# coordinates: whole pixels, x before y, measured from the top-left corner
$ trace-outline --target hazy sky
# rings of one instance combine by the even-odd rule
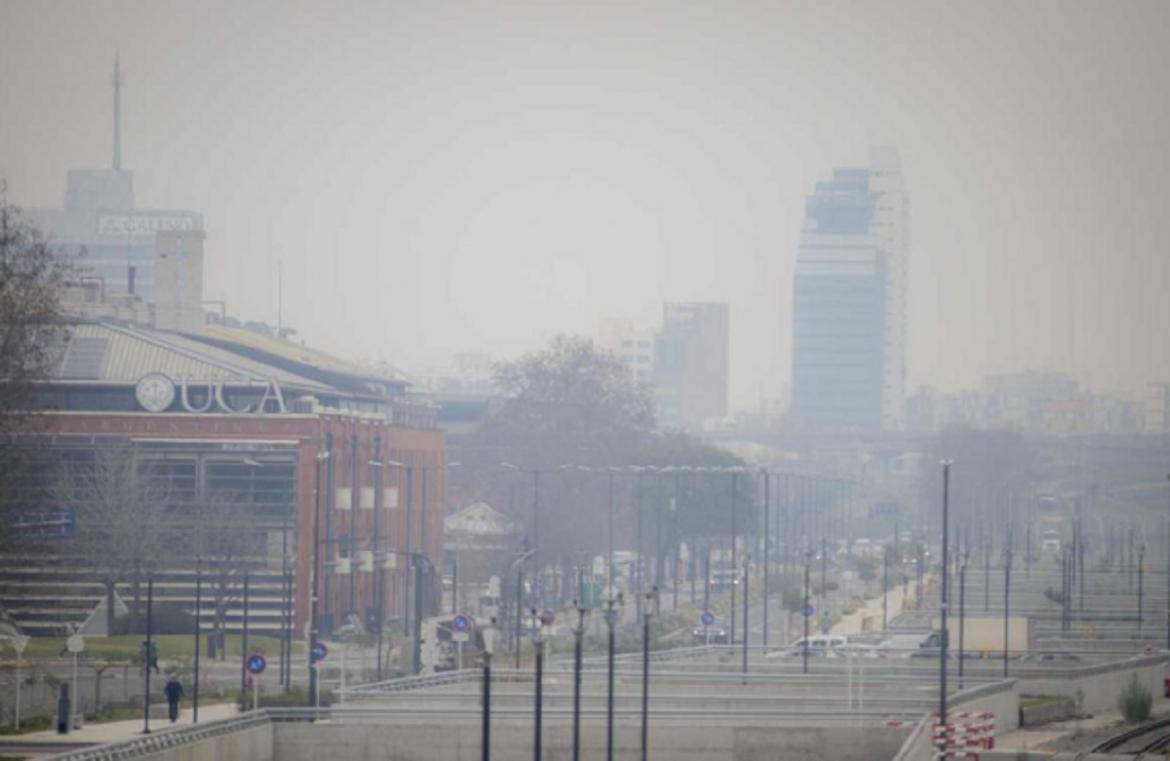
[[[909,382],[951,389],[976,384],[984,374],[1017,369],[1066,369],[1094,388],[1144,393],[1147,381],[1170,379],[1170,1],[968,2],[437,2],[0,2],[0,168],[12,201],[25,206],[61,205],[67,168],[109,166],[111,151],[110,63],[119,51],[124,71],[123,161],[134,170],[138,206],[201,210],[208,227],[206,297],[226,297],[232,314],[276,321],[276,261],[284,261],[284,314],[312,344],[354,357],[382,358],[410,370],[443,365],[454,351],[477,350],[504,356],[538,346],[557,331],[593,332],[602,316],[626,316],[652,326],[664,300],[720,300],[732,304],[732,398],[741,407],[787,385],[791,339],[791,281],[804,197],[835,166],[863,161],[872,143],[898,146],[911,199]]]

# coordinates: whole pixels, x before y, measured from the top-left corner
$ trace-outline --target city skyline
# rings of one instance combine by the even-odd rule
[[[182,24],[156,9],[114,4],[96,10],[6,5],[0,99],[6,111],[28,114],[0,137],[0,167],[11,201],[27,207],[56,206],[68,168],[108,166],[112,134],[109,66],[116,52],[123,61],[122,165],[135,171],[136,197],[144,207],[198,209],[206,216],[207,298],[224,298],[241,317],[277,322],[277,263],[283,261],[285,318],[312,344],[413,369],[434,366],[457,352],[483,349],[503,358],[537,348],[554,332],[590,334],[601,316],[619,314],[650,325],[666,301],[727,301],[738,316],[731,336],[731,404],[739,410],[780,395],[790,371],[791,303],[774,295],[790,290],[803,198],[829,167],[855,164],[871,143],[897,144],[912,194],[908,387],[968,388],[988,374],[1023,369],[1066,370],[1088,387],[1142,396],[1149,382],[1170,379],[1170,351],[1149,327],[1170,322],[1159,285],[1170,281],[1166,231],[1157,223],[1158,186],[1170,159],[1156,126],[1168,109],[1167,96],[1146,73],[1167,65],[1155,33],[1164,5],[1133,3],[1129,14],[1109,15],[1091,5],[1063,3],[1016,8],[1010,29],[971,8],[899,4],[899,26],[876,23],[875,10],[808,3],[745,17],[696,8],[689,22],[655,31],[660,57],[648,54],[636,36],[594,34],[603,29],[655,29],[648,8],[482,14],[470,9],[372,11],[361,19],[341,14],[316,38],[305,18],[272,27],[273,6],[223,9]],[[905,48],[932,64],[926,77],[906,78],[898,63]],[[233,31],[209,60],[205,43],[228,17]],[[290,80],[327,94],[317,101],[287,98]],[[538,43],[513,52],[491,42],[515,32]],[[310,37],[320,54],[312,63],[289,55]],[[346,289],[348,298],[320,305],[318,289]],[[973,42],[995,34],[995,53]],[[340,94],[327,84],[342,79],[354,85]],[[835,82],[843,97],[819,98]]]

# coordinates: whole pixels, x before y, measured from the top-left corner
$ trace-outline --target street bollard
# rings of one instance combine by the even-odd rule
[[[69,690],[69,685],[62,683],[59,687],[59,696],[57,704],[57,730],[58,734],[69,734],[71,723],[71,704]]]

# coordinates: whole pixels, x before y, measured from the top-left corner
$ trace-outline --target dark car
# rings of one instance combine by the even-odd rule
[[[725,620],[721,618],[717,618],[711,625],[705,627],[701,624],[696,626],[693,630],[692,635],[695,642],[701,644],[729,644],[729,635],[727,625]]]

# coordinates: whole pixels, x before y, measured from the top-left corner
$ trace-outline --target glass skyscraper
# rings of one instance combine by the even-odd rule
[[[831,180],[819,182],[807,201],[794,282],[794,320],[791,416],[797,426],[818,430],[898,430],[904,428],[905,416],[907,205],[898,158],[893,149],[873,149],[869,167],[835,169]]]

